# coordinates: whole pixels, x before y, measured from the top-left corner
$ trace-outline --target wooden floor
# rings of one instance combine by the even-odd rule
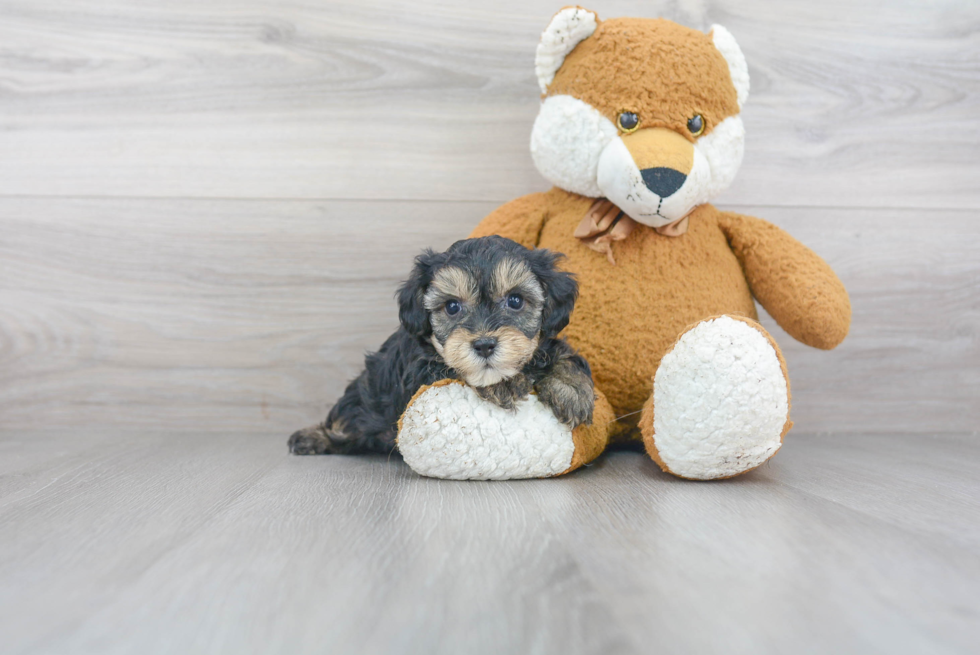
[[[794,436],[767,466],[735,480],[711,483],[683,482],[662,474],[642,452],[617,452],[566,478],[502,483],[439,481],[417,477],[396,457],[297,457],[286,455],[282,434],[186,435],[58,432],[7,434],[0,440],[0,637],[3,653],[680,653],[975,653],[980,633],[980,448],[976,436]]]

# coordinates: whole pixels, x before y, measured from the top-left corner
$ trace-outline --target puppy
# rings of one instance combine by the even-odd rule
[[[481,397],[504,408],[510,408],[534,390],[560,421],[572,427],[591,422],[595,397],[589,364],[557,335],[567,324],[578,292],[573,276],[555,268],[562,255],[545,250],[530,250],[504,237],[492,236],[455,242],[444,254],[428,250],[416,258],[413,272],[397,293],[401,326],[376,352],[366,357],[365,370],[350,383],[323,423],[298,431],[288,439],[290,452],[299,455],[335,453],[390,452],[394,449],[398,420],[415,393],[423,386],[448,378],[462,380],[476,389]]]

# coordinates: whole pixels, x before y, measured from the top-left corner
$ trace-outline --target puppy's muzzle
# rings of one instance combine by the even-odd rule
[[[498,344],[498,339],[491,337],[480,337],[472,342],[473,350],[481,357],[485,359],[492,357]]]

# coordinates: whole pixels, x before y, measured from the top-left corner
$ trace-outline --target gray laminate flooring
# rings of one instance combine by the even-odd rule
[[[121,432],[6,433],[0,439],[0,641],[3,653],[681,653],[975,653],[980,634],[980,447],[976,436],[790,436],[781,454],[756,472],[726,482],[696,483],[671,479],[640,452],[612,452],[590,467],[560,479],[507,482],[453,482],[419,478],[396,457],[292,457],[279,434],[132,434]]]

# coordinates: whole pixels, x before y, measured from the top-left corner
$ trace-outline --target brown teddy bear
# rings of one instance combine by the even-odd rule
[[[851,311],[844,285],[822,259],[778,227],[757,218],[721,211],[707,203],[732,183],[743,157],[744,128],[739,114],[749,92],[748,66],[732,34],[717,24],[706,34],[663,19],[620,18],[602,21],[590,10],[569,6],[556,14],[541,37],[535,63],[543,101],[531,135],[531,152],[537,168],[555,188],[513,200],[487,216],[470,236],[499,234],[524,244],[566,253],[564,268],[577,276],[581,292],[565,336],[591,363],[598,398],[593,424],[570,431],[548,417],[546,409],[532,397],[517,414],[489,406],[462,384],[443,384],[421,390],[403,416],[398,446],[411,466],[424,475],[455,478],[540,477],[568,472],[597,457],[611,441],[641,438],[650,456],[667,472],[689,479],[729,478],[761,465],[777,451],[790,427],[790,392],[785,363],[777,343],[757,322],[755,298],[792,337],[817,348],[833,349],[848,333]]]

